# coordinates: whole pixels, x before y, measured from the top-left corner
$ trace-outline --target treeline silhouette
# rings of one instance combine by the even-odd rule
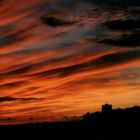
[[[17,138],[28,137],[36,138],[36,137],[44,139],[48,139],[53,140],[51,139],[62,140],[69,140],[69,139],[73,140],[77,139],[82,140],[80,139],[91,140],[139,140],[140,138],[140,108],[139,106],[135,106],[130,108],[122,109],[116,109],[112,110],[112,106],[107,104],[102,106],[102,111],[100,112],[91,113],[87,113],[82,116],[82,119],[76,120],[67,121],[50,123],[34,123],[30,124],[14,125],[10,125],[0,126],[0,137],[9,137],[13,138],[13,137]]]

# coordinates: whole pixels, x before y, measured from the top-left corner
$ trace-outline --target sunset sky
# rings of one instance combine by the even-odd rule
[[[140,1],[138,0],[85,0],[1,0],[0,3],[0,124],[11,123],[20,123],[34,121],[54,121],[62,119],[66,116],[79,116],[87,112],[93,112],[99,110],[101,105],[105,103],[112,103],[114,108],[122,107],[123,108],[135,105],[140,105],[140,27]],[[28,120],[31,116],[34,120]],[[14,120],[7,120],[7,118],[11,118]]]

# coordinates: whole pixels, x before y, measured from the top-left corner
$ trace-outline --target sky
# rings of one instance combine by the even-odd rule
[[[136,105],[140,105],[140,91],[139,87],[140,83],[140,27],[140,0],[113,0],[86,0],[26,0],[1,0],[0,3],[0,74],[0,124],[34,122],[38,122],[63,120],[64,117],[79,116],[87,112],[99,111],[102,104],[111,103],[114,108],[122,107],[123,108]]]

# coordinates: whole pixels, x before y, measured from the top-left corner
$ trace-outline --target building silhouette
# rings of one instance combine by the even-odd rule
[[[104,104],[106,105],[102,105],[102,112],[104,113],[113,111],[112,110],[112,105],[110,104]]]

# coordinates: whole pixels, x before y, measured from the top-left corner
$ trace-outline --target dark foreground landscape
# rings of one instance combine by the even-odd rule
[[[139,140],[140,138],[140,107],[136,106],[132,107],[132,108],[112,110],[111,106],[109,105],[106,105],[102,106],[102,112],[90,113],[85,114],[81,120],[69,121],[62,122],[48,123],[39,123],[29,124],[5,126],[0,126],[0,137],[3,138],[9,137],[10,138],[17,138],[19,139],[24,137],[28,137],[46,139],[66,140],[71,139],[71,140],[75,139],[96,140]]]

